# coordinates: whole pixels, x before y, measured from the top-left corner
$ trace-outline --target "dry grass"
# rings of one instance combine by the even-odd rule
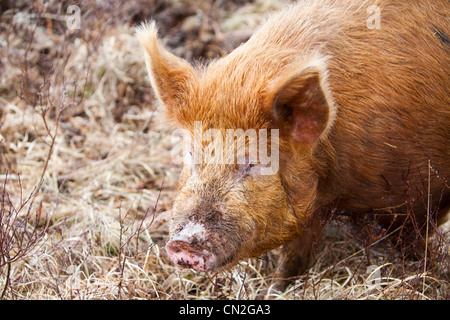
[[[152,16],[168,27],[161,30],[168,44],[179,54],[190,59],[219,56],[246,39],[264,11],[281,6],[285,1],[272,2],[259,0],[242,5],[237,1],[216,8],[209,2],[191,0],[180,2],[150,1],[125,4],[117,11],[118,1],[110,1],[100,5],[90,0],[81,3],[81,30],[69,31],[65,23],[67,3],[54,1],[2,3],[0,31],[0,200],[0,296],[5,299],[366,299],[450,299],[448,249],[432,257],[439,262],[424,272],[423,260],[410,259],[382,238],[370,243],[353,238],[342,217],[330,224],[325,235],[325,243],[316,250],[317,261],[308,274],[300,277],[283,293],[274,292],[269,288],[278,252],[274,251],[261,258],[244,261],[231,270],[208,274],[179,269],[170,264],[164,250],[170,207],[175,195],[179,169],[170,162],[170,149],[177,141],[164,121],[164,110],[155,101],[134,34],[134,23]],[[183,12],[187,8],[199,8],[191,12]]]

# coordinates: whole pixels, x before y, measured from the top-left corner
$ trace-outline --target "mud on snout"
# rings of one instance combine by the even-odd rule
[[[171,261],[176,265],[183,268],[191,268],[198,271],[210,271],[222,267],[235,260],[236,253],[238,249],[238,236],[231,234],[225,230],[221,230],[216,226],[210,226],[198,221],[187,221],[180,224],[171,235],[166,245],[166,250]]]

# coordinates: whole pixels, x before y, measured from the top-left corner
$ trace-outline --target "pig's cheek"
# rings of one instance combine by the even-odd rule
[[[194,208],[195,201],[192,196],[186,197],[181,194],[177,197],[172,210],[172,216],[174,219],[185,220],[187,219],[187,216],[190,211],[191,213],[193,206]]]

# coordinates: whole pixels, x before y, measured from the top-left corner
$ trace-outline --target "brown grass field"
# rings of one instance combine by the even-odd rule
[[[429,251],[418,258],[409,256],[401,245],[387,233],[380,235],[369,221],[358,228],[347,215],[338,215],[329,224],[315,252],[316,262],[309,272],[295,279],[285,292],[272,291],[270,285],[278,254],[277,249],[258,259],[249,259],[229,270],[207,273],[179,269],[170,263],[164,249],[171,206],[175,196],[180,168],[171,163],[170,150],[178,141],[164,117],[164,108],[158,104],[149,83],[141,49],[134,35],[136,23],[152,18],[157,21],[163,41],[174,53],[191,61],[203,61],[222,56],[247,39],[266,13],[281,8],[288,0],[263,0],[203,1],[199,0],[79,1],[80,29],[69,29],[67,25],[69,1],[1,1],[0,13],[0,299],[230,299],[450,299],[449,233],[430,224],[430,237],[425,238]]]

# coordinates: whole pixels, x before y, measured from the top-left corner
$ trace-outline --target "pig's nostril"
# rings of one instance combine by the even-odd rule
[[[207,271],[213,269],[216,265],[216,257],[211,253],[205,250],[201,250],[193,248],[191,244],[185,241],[176,240],[172,240],[167,243],[166,248],[169,257],[173,263],[181,267],[186,268],[191,268],[198,271]]]

